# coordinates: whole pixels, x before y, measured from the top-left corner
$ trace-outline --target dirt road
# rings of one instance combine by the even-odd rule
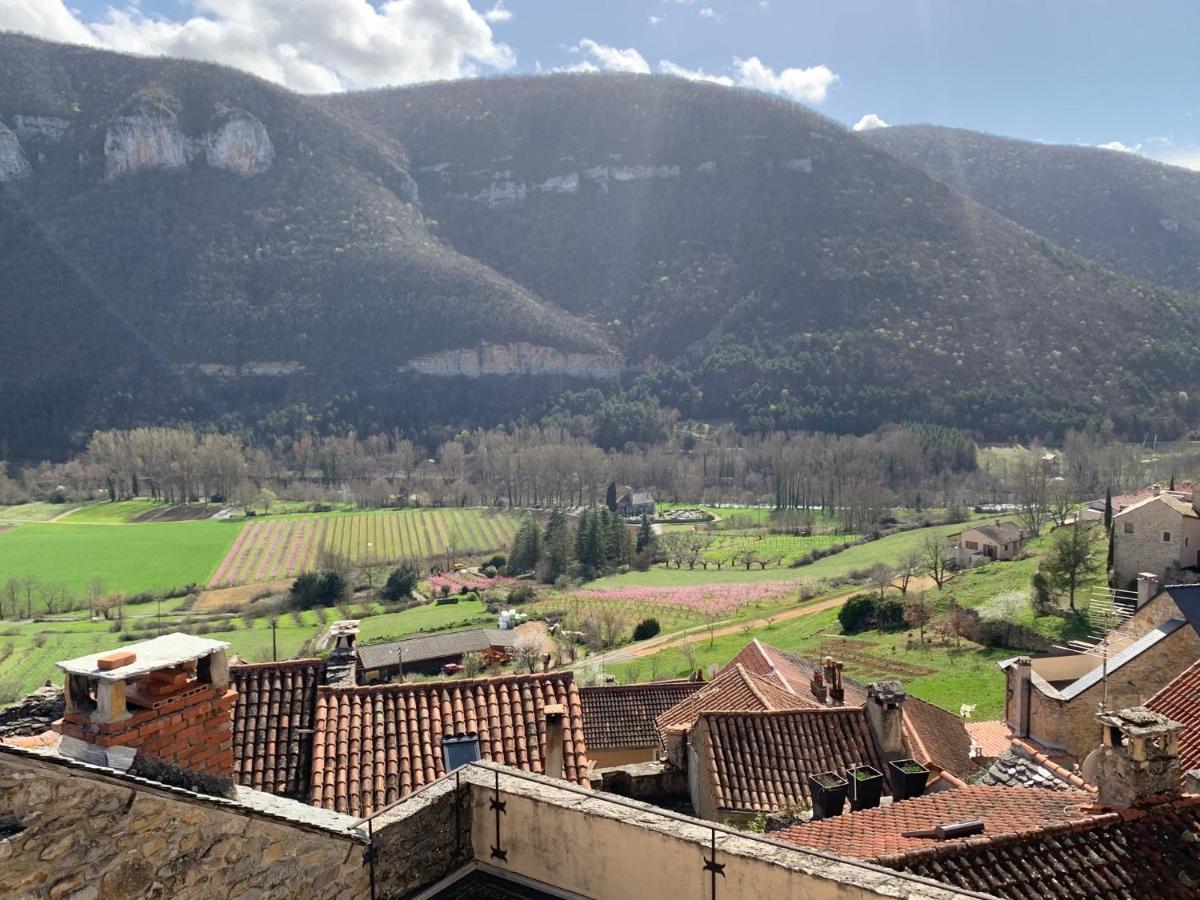
[[[679,646],[690,640],[709,637],[708,626],[702,625],[634,644],[624,646],[602,654],[588,657],[576,664],[576,668],[584,666],[604,666],[653,655],[660,651]],[[843,605],[849,597],[863,592],[864,587],[860,586],[841,594],[799,607],[780,611],[769,619],[761,618],[730,624],[718,623],[713,633],[714,638],[740,633],[748,626],[752,629],[814,614]],[[926,590],[935,586],[933,579],[926,576],[913,578],[909,585],[909,591],[919,591]]]

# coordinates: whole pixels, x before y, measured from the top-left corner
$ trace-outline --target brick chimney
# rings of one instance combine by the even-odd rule
[[[360,620],[340,620],[333,623],[330,627],[329,633],[334,642],[324,672],[324,683],[329,686],[355,686],[357,677],[357,655],[356,644],[360,624]]]
[[[227,659],[228,643],[176,633],[129,645],[122,649],[57,663],[66,675],[65,717],[53,727],[63,735],[62,752],[93,763],[128,769],[136,754],[197,773],[228,778],[235,772],[232,745],[234,708],[238,692],[231,687]]]
[[[1104,805],[1130,806],[1160,794],[1179,791],[1182,777],[1178,744],[1183,725],[1145,707],[1137,706],[1114,712],[1100,712],[1097,717],[1103,728],[1103,743],[1096,760],[1096,778],[1099,802]]]
[[[814,698],[823,705],[827,702],[828,692],[822,671],[814,671],[810,678],[810,690]]]
[[[1160,581],[1157,575],[1151,572],[1142,572],[1137,575],[1137,599],[1136,608],[1140,609],[1144,606],[1158,594],[1160,589]]]
[[[542,709],[546,719],[546,747],[544,765],[544,774],[552,778],[562,778],[564,771],[564,741],[563,732],[565,716],[565,708],[560,704],[548,704]]]
[[[906,698],[906,693],[899,681],[889,680],[870,683],[867,688],[867,700],[865,711],[868,724],[881,758],[884,763],[904,758],[906,754],[903,745],[903,703]]]
[[[843,663],[835,662],[833,656],[825,656],[824,661],[824,682],[828,692],[829,704],[833,706],[843,706],[845,697],[842,681]]]

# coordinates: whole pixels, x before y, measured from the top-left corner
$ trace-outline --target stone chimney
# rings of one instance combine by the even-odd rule
[[[1096,761],[1096,777],[1099,802],[1104,805],[1129,806],[1161,794],[1179,791],[1182,777],[1178,748],[1179,734],[1183,725],[1145,707],[1138,706],[1114,712],[1100,712],[1097,717],[1103,728],[1103,743]]]
[[[1151,489],[1154,496],[1157,496],[1161,494],[1163,489],[1161,483],[1152,483]]]
[[[903,745],[903,703],[907,695],[900,682],[892,680],[869,683],[867,690],[867,700],[865,710],[867,721],[881,758],[884,763],[904,758],[907,755]]]
[[[822,672],[814,671],[810,678],[810,690],[814,698],[823,705],[827,702],[828,692]]]
[[[1007,721],[1015,737],[1025,738],[1029,736],[1032,681],[1032,663],[1030,657],[1024,656],[1016,659],[1012,666],[1005,672],[1011,692],[1006,709]]]
[[[1159,593],[1160,587],[1160,580],[1156,574],[1151,572],[1142,572],[1137,575],[1137,601],[1136,608],[1140,609],[1144,606]]]
[[[544,774],[552,778],[562,778],[564,771],[564,738],[563,733],[565,718],[565,708],[560,704],[548,704],[543,709],[546,721],[546,747],[544,765]]]
[[[1200,769],[1193,769],[1184,773],[1184,792],[1190,794],[1200,794]]]
[[[229,778],[234,774],[233,712],[238,692],[231,687],[227,657],[229,643],[176,633],[129,645],[122,649],[57,663],[66,675],[65,713],[55,727],[63,736],[60,752],[95,764],[127,769],[137,755],[201,774]]]
[[[339,620],[332,624],[329,631],[333,644],[325,669],[324,680],[327,686],[355,686],[357,676],[357,655],[356,644],[360,624],[360,620]]]

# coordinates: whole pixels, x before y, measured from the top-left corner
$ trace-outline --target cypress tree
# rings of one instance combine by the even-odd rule
[[[565,516],[561,511],[556,510],[550,514],[543,540],[543,555],[539,574],[542,581],[552,583],[569,570],[572,559],[572,540]]]
[[[1111,530],[1113,515],[1111,489],[1106,488],[1106,492],[1104,512],[1104,525],[1106,529]]]
[[[606,490],[606,506],[609,511],[615,513],[617,509],[617,487],[614,481],[610,481]]]
[[[654,534],[647,515],[643,514],[640,526],[638,530],[636,542],[636,552],[640,553],[654,542]]]

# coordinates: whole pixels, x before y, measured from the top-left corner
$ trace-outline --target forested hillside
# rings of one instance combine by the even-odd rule
[[[1128,275],[1195,293],[1200,292],[1200,173],[1150,160],[1137,154],[1090,147],[1043,144],[936,126],[905,126],[863,132],[865,139],[922,169],[957,190],[1081,256],[1102,262]]]
[[[743,428],[863,432],[897,420],[953,424],[986,438],[1050,434],[1108,420],[1119,433],[1179,435],[1200,407],[1193,356],[1200,334],[1200,303],[1191,296],[1125,279],[1060,248],[805,108],[760,94],[660,77],[564,76],[493,79],[316,98],[301,97],[238,72],[200,63],[131,57],[0,34],[0,458],[31,459],[81,446],[94,428],[190,422],[266,435],[395,429],[440,440],[462,428],[516,421],[552,421],[604,446],[658,438],[673,415],[730,422]]]

